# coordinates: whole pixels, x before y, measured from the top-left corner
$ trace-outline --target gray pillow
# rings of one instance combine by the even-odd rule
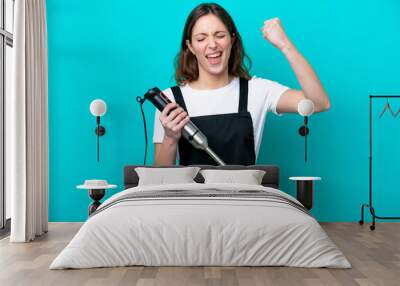
[[[266,172],[261,170],[219,170],[211,169],[209,170],[201,170],[200,173],[204,178],[206,183],[231,183],[242,184],[257,185],[261,185],[264,176]]]
[[[171,168],[154,168],[138,167],[134,169],[138,175],[139,179],[138,186],[156,185],[173,184],[196,183],[194,179],[201,168],[197,167],[193,167]]]

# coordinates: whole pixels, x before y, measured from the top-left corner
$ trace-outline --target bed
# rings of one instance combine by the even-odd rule
[[[266,171],[260,185],[205,183],[200,173],[195,178],[195,183],[142,186],[138,186],[139,178],[135,170],[137,164],[124,167],[124,190],[107,199],[99,208],[82,226],[75,236],[50,265],[50,269],[112,267],[136,265],[153,266],[276,266],[309,267],[350,268],[350,264],[343,254],[330,239],[318,223],[298,201],[289,195],[279,190],[279,167],[271,165],[239,166],[197,166],[202,169],[259,170]]]

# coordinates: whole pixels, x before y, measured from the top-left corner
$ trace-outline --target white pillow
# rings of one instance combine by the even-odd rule
[[[134,169],[138,175],[139,179],[138,186],[154,185],[175,184],[191,183],[195,183],[194,179],[201,168],[197,167],[190,167],[168,168],[154,168],[138,167]]]
[[[264,176],[266,172],[261,170],[223,170],[208,169],[199,171],[204,178],[206,183],[229,183],[244,184],[257,185],[261,185]]]

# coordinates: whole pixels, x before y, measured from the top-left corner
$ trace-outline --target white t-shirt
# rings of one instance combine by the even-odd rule
[[[220,88],[209,90],[197,90],[192,88],[187,84],[181,87],[182,94],[184,99],[189,116],[192,117],[208,115],[232,113],[238,112],[239,96],[240,89],[238,76],[227,85]],[[249,80],[248,93],[248,103],[247,110],[250,112],[253,124],[255,152],[257,158],[264,126],[267,114],[270,111],[278,115],[276,108],[280,96],[289,88],[276,82],[266,79],[254,77]],[[162,143],[164,135],[164,129],[159,119],[160,113],[157,109],[155,114],[153,143]],[[176,102],[170,88],[162,91],[172,102]]]

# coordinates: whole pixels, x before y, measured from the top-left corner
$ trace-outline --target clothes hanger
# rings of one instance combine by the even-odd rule
[[[380,114],[379,118],[381,118],[387,110],[389,110],[393,117],[396,118],[400,111],[400,108],[395,114],[393,111],[390,106],[389,100],[390,99],[386,98],[386,103],[383,110]]]
[[[397,112],[393,113],[393,112],[392,110],[392,114],[394,117],[395,119],[400,113],[400,107]]]

